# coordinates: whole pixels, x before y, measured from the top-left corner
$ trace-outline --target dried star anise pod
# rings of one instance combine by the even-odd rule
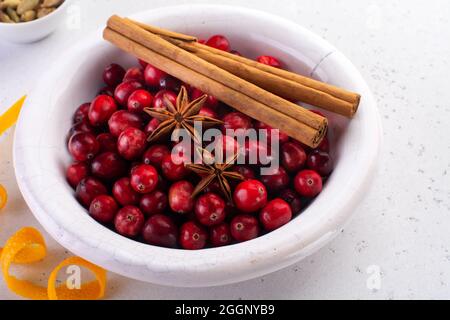
[[[186,164],[185,167],[201,176],[202,180],[198,183],[192,194],[192,197],[195,197],[215,180],[217,180],[221,189],[222,193],[226,196],[229,201],[232,202],[232,198],[231,189],[230,185],[227,179],[244,180],[244,177],[240,174],[236,172],[229,170],[233,165],[238,156],[238,152],[232,157],[225,161],[225,163],[215,163],[212,155],[208,151],[201,149],[200,153],[203,153],[203,158],[207,160],[206,163],[204,160],[202,164]]]
[[[204,125],[211,126],[217,124],[223,124],[220,120],[198,114],[208,96],[204,95],[190,102],[186,88],[182,86],[176,102],[175,107],[165,96],[164,100],[167,110],[163,108],[146,108],[144,111],[161,122],[155,131],[148,137],[148,141],[152,142],[170,133],[174,130],[184,128],[195,141],[200,141],[199,133],[194,129],[194,122],[199,121]]]

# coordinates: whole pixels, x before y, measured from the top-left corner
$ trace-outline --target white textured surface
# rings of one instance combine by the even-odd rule
[[[205,289],[179,289],[155,286],[110,275],[108,298],[366,298],[450,298],[450,254],[447,247],[449,243],[450,186],[447,171],[450,171],[450,144],[446,133],[450,122],[450,94],[445,80],[449,71],[450,44],[446,40],[450,35],[450,4],[446,1],[433,1],[427,5],[419,1],[392,1],[386,4],[364,1],[323,1],[293,1],[283,5],[274,1],[246,1],[247,5],[284,16],[305,26],[327,39],[345,53],[363,73],[377,98],[385,132],[385,140],[380,171],[372,189],[344,233],[329,245],[303,262],[262,278],[234,285]],[[24,93],[31,90],[46,66],[68,46],[88,32],[102,24],[111,13],[126,14],[149,8],[145,1],[81,1],[82,30],[70,30],[63,28],[45,41],[27,47],[0,45],[0,61],[3,69],[0,75],[0,105],[2,109]],[[37,224],[21,199],[14,181],[10,162],[11,136],[1,139],[0,160],[0,181],[8,187],[12,198],[7,208],[0,216],[1,243],[19,226]],[[371,265],[378,265],[382,270],[381,287],[378,291],[368,290],[366,269]],[[63,258],[65,252],[48,238],[53,258],[45,266]],[[15,298],[0,285],[0,298]],[[187,1],[164,1],[164,4],[184,3]],[[152,7],[162,5],[163,1],[152,1]],[[238,5],[240,1],[221,1]]]

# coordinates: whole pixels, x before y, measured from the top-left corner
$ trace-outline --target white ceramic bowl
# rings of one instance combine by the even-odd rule
[[[65,18],[67,6],[69,5],[72,0],[65,0],[55,11],[45,17],[28,22],[12,24],[8,23],[0,23],[0,39],[8,42],[20,44],[36,42],[48,36],[53,33]]]
[[[100,30],[69,50],[64,55],[41,80],[38,88],[33,92],[22,111],[16,131],[14,150],[14,161],[17,179],[24,198],[40,223],[55,239],[72,252],[105,268],[128,277],[165,285],[191,287],[219,285],[241,281],[263,275],[285,267],[309,255],[324,245],[340,232],[369,185],[377,161],[381,132],[377,109],[369,88],[353,65],[333,47],[302,27],[278,17],[261,12],[234,7],[201,5],[164,8],[143,13],[133,17],[139,20],[201,37],[218,33],[226,33],[234,47],[245,55],[272,54],[282,59],[291,70],[310,75],[361,93],[363,98],[358,115],[351,121],[330,114],[336,161],[336,168],[323,191],[307,209],[290,223],[271,233],[251,241],[226,247],[194,251],[174,250],[142,244],[118,235],[94,221],[77,202],[63,174],[70,160],[65,145],[66,133],[70,126],[72,113],[78,105],[91,99],[101,85],[101,72],[108,63],[116,62],[129,66],[136,61],[102,39]]]

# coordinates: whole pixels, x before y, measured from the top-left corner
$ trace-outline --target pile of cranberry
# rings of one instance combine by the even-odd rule
[[[182,85],[188,87],[191,100],[204,95],[201,91],[191,87],[151,65],[139,60],[140,65],[126,70],[116,64],[111,64],[104,70],[103,79],[106,85],[90,103],[81,104],[75,112],[68,139],[68,149],[74,161],[66,170],[67,181],[75,190],[76,199],[88,210],[91,217],[122,235],[148,244],[172,248],[197,249],[222,246],[249,240],[276,229],[287,223],[304,208],[322,189],[322,184],[332,171],[333,162],[329,154],[329,145],[327,137],[317,149],[311,149],[281,133],[279,134],[281,166],[268,175],[260,176],[259,165],[235,165],[232,170],[239,173],[246,179],[241,182],[232,182],[233,201],[229,201],[221,192],[217,182],[210,185],[198,197],[191,197],[195,185],[201,178],[173,158],[171,149],[175,146],[170,137],[149,145],[147,138],[158,126],[160,122],[144,112],[144,108],[165,108],[165,98],[175,104],[178,93]],[[222,129],[268,129],[270,139],[270,127],[234,110],[209,95],[199,114],[223,120]],[[240,54],[230,49],[229,41],[219,34],[203,42],[218,49]],[[282,67],[275,57],[261,56],[257,61],[277,67]],[[223,143],[228,145],[237,143],[234,138],[223,134]],[[248,141],[243,149],[259,148],[258,141]]]

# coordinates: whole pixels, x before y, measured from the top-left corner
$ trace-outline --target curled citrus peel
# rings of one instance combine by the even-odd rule
[[[5,282],[10,290],[23,297],[36,300],[86,300],[99,299],[104,296],[106,281],[106,271],[103,269],[79,257],[72,257],[63,261],[52,271],[48,280],[48,287],[39,286],[27,280],[18,279],[14,276],[10,275],[9,270],[11,263],[22,264],[27,264],[39,261],[45,258],[46,254],[46,245],[42,236],[38,230],[30,227],[22,228],[8,240],[5,245],[0,254],[0,263]],[[71,289],[67,287],[65,283],[58,286],[55,285],[58,273],[62,268],[74,265],[81,266],[91,271],[97,279],[81,285],[80,289]]]
[[[0,210],[4,208],[7,202],[8,197],[6,189],[0,183]]]
[[[1,115],[0,116],[0,135],[13,125],[17,120],[20,113],[20,111],[24,102],[26,98],[26,96],[24,96],[21,98],[10,107],[6,112]]]

